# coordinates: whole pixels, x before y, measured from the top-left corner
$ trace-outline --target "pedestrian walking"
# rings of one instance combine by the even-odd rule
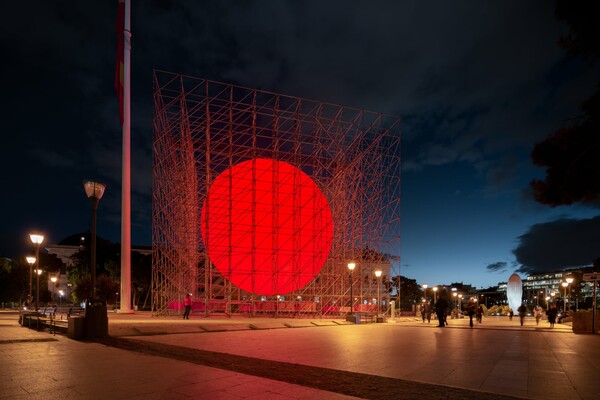
[[[524,324],[524,319],[526,315],[527,309],[527,307],[522,303],[518,308],[517,310],[519,315],[520,325],[523,326]]]
[[[482,305],[479,305],[476,312],[476,319],[478,323],[482,323],[482,319],[484,311]]]
[[[471,297],[468,302],[466,306],[466,310],[469,316],[469,324],[472,329],[473,326],[473,317],[475,314],[477,309],[477,305],[475,299]]]
[[[556,319],[558,312],[557,308],[555,304],[551,304],[546,312],[548,321],[550,325],[550,328],[553,328],[556,321]]]
[[[189,316],[191,311],[192,305],[192,298],[190,293],[187,293],[184,299],[184,312],[183,319],[189,319]]]
[[[421,310],[422,318],[424,324],[425,320],[426,318],[429,324],[431,320],[431,307],[429,303],[424,303],[424,304]]]
[[[446,311],[448,306],[448,302],[442,297],[441,293],[435,304],[435,310],[438,320],[438,327],[444,327],[447,325],[446,318]]]
[[[536,321],[536,325],[539,325],[539,322],[542,316],[542,311],[540,306],[538,305],[537,304],[534,308],[534,316]]]

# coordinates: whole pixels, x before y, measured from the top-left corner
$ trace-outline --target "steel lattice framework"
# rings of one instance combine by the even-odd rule
[[[309,316],[341,316],[349,310],[351,283],[354,293],[356,310],[374,310],[379,286],[386,306],[389,294],[387,281],[399,266],[400,220],[400,122],[397,117],[161,71],[154,72],[153,207],[153,308],[158,314],[179,313],[185,292],[194,294],[193,312],[233,314],[237,313]],[[302,171],[318,186],[327,200],[333,221],[333,238],[324,266],[308,284],[282,296],[253,294],[235,286],[215,267],[214,260],[206,255],[211,249],[202,238],[203,208],[211,187],[220,174],[247,160],[270,159],[288,163]],[[375,269],[384,270],[380,287],[372,274]],[[346,264],[352,259],[358,267],[350,274]],[[273,242],[278,244],[277,231],[273,227]],[[293,252],[303,252],[303,248],[291,246]],[[286,193],[294,202],[296,194]],[[253,207],[262,206],[257,198]],[[258,220],[254,228],[261,228]]]

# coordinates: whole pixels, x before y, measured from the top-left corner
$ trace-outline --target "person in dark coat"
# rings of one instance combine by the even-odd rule
[[[469,322],[471,329],[473,326],[473,317],[475,314],[477,306],[475,299],[471,297],[468,302],[466,306],[466,310],[469,316]]]
[[[526,315],[527,309],[527,307],[523,304],[521,304],[518,308],[517,310],[519,315],[520,323],[521,326],[525,325],[524,324],[524,319]]]
[[[546,312],[548,321],[550,323],[550,327],[553,328],[556,321],[556,319],[558,312],[557,308],[555,304],[551,304]]]
[[[482,323],[482,319],[484,311],[482,305],[479,305],[476,312],[476,320],[480,323]]]
[[[448,305],[448,302],[440,295],[437,300],[435,304],[435,311],[439,322],[438,327],[445,327],[446,323],[445,316]]]

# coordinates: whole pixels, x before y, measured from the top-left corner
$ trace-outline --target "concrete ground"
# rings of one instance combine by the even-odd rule
[[[538,327],[533,319],[527,319],[522,328],[517,318],[489,317],[470,329],[467,319],[448,319],[449,327],[439,329],[434,321],[424,324],[418,318],[400,318],[394,322],[356,325],[329,319],[247,318],[203,318],[195,316],[188,320],[172,317],[154,317],[142,312],[134,314],[109,314],[109,337],[101,343],[71,340],[65,336],[36,331],[17,325],[18,314],[0,312],[0,399],[325,399],[448,399],[596,399],[600,398],[600,335],[572,333],[570,326],[558,324],[551,330],[545,320]]]

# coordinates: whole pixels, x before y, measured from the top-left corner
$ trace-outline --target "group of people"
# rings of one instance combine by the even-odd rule
[[[446,312],[448,308],[448,303],[446,299],[440,296],[435,303],[434,308],[438,321],[438,327],[444,327],[448,324]],[[483,315],[484,313],[483,306],[477,304],[477,302],[472,297],[465,308],[465,309],[470,319],[470,326],[473,327],[473,317],[475,317],[477,322],[482,323]],[[423,324],[427,319],[428,323],[431,321],[431,315],[432,311],[429,303],[425,303],[421,309],[421,313]]]
[[[475,299],[474,298],[470,298],[465,309],[466,310],[469,317],[469,321],[470,327],[473,327],[473,318],[475,315],[477,323],[482,323],[482,319],[484,311],[482,305],[478,305]]]
[[[555,304],[551,303],[546,311],[546,315],[551,328],[555,325],[558,313],[558,310]],[[527,307],[522,303],[517,310],[519,317],[521,327],[524,325],[524,319],[527,313]],[[533,309],[533,315],[536,321],[536,325],[538,325],[542,317],[543,310],[539,305],[535,305]],[[509,311],[509,320],[512,320],[513,312],[512,308]]]
[[[478,323],[482,323],[484,310],[482,305],[478,305],[475,299],[471,297],[464,309],[469,318],[469,323],[470,327],[474,327],[473,316]],[[438,327],[445,327],[447,324],[446,315],[446,311],[448,307],[448,301],[442,297],[439,297],[435,303],[434,307],[438,320]],[[558,310],[555,304],[551,303],[546,313],[547,318],[551,328],[555,326],[558,313]],[[431,315],[431,310],[430,305],[427,303],[422,307],[421,312],[422,318],[424,323],[426,319],[430,323]],[[527,307],[523,304],[517,308],[520,324],[523,327],[526,314],[527,314]],[[538,305],[533,308],[533,313],[537,326],[542,318],[543,309]],[[511,308],[509,311],[509,317],[512,321],[513,312]]]

